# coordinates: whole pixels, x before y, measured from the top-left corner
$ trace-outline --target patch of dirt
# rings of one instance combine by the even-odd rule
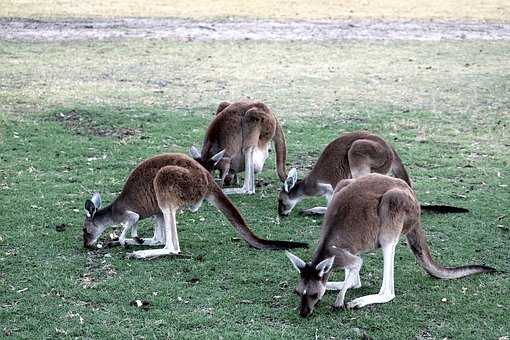
[[[68,129],[79,135],[92,135],[100,137],[113,138],[122,140],[142,133],[142,128],[112,128],[98,127],[95,122],[86,117],[79,111],[75,110],[65,112],[61,112],[56,115],[56,120],[60,122]]]
[[[173,19],[129,18],[109,20],[102,19],[94,20],[44,21],[16,18],[0,18],[0,40],[47,41],[95,40],[127,38],[165,39],[182,41],[251,40],[286,41],[290,40],[303,41],[377,40],[413,40],[428,41],[451,40],[510,40],[510,24],[506,23],[454,21],[415,21],[407,20],[393,21],[371,20],[315,21],[287,21],[283,22],[273,21],[200,21]]]

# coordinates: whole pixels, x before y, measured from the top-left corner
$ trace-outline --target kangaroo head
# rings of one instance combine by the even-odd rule
[[[85,202],[85,219],[83,228],[83,232],[84,246],[87,248],[93,248],[93,246],[97,241],[101,234],[103,233],[107,226],[107,224],[102,221],[98,218],[97,213],[101,206],[101,198],[99,193],[94,193],[92,197]]]
[[[312,314],[315,306],[322,298],[326,290],[326,283],[334,263],[334,256],[326,259],[322,261],[315,266],[309,263],[306,263],[298,257],[287,251],[286,254],[294,266],[300,273],[300,278],[297,286],[294,291],[300,298],[300,304],[299,313],[301,317],[306,317]]]
[[[208,171],[212,173],[214,170],[217,163],[221,161],[223,158],[225,151],[226,150],[222,150],[211,157],[212,158],[206,159],[202,159],[201,153],[195,146],[191,146],[189,153],[192,158],[199,163]]]
[[[278,212],[280,216],[288,216],[291,212],[294,207],[302,198],[302,190],[301,186],[302,180],[298,180],[297,170],[293,167],[289,172],[287,178],[284,182],[281,191],[279,192],[278,205]]]

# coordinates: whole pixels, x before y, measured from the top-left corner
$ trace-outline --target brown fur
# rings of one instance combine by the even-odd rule
[[[211,176],[196,162],[187,156],[180,154],[161,154],[148,159],[139,164],[132,172],[126,181],[123,189],[119,196],[112,204],[114,211],[121,211],[128,210],[139,214],[141,218],[146,218],[160,213],[160,205],[170,205],[178,209],[198,202],[211,192],[214,182]]]
[[[407,235],[409,244],[419,263],[432,276],[445,279],[457,278],[478,273],[491,272],[495,269],[484,266],[467,266],[452,268],[446,268],[434,262],[431,256],[425,235],[420,224],[420,205],[417,200],[414,192],[403,180],[379,174],[370,174],[356,179],[348,179],[340,182],[336,189],[332,200],[326,212],[324,221],[321,228],[320,239],[318,247],[311,262],[300,268],[301,278],[298,288],[302,301],[301,315],[308,316],[313,310],[313,305],[321,298],[312,299],[308,296],[306,301],[312,301],[303,306],[303,295],[322,293],[331,272],[319,277],[316,266],[334,255],[334,268],[346,268],[359,274],[362,262],[359,255],[363,253],[380,247],[395,246],[401,235]],[[338,306],[342,305],[346,289],[354,287],[353,281],[349,281],[351,286],[346,287],[339,293]],[[384,294],[384,298],[392,299],[392,293]],[[371,303],[387,302],[381,301]]]
[[[358,172],[387,174],[390,170],[395,159],[396,151],[385,141],[381,138],[375,135],[363,132],[353,132],[344,134],[326,146],[312,170],[303,181],[313,187],[317,182],[330,184],[334,188],[342,179],[352,178],[352,170]],[[406,173],[400,177],[409,185],[412,185]]]
[[[336,139],[326,146],[310,173],[302,180],[298,180],[289,192],[281,191],[279,196],[279,213],[283,216],[288,215],[297,201],[307,196],[320,196],[329,194],[324,188],[324,184],[332,186],[329,188],[335,188],[341,180],[358,177],[372,173],[387,174],[391,170],[396,177],[405,181],[408,186],[412,188],[412,183],[407,171],[395,149],[380,137],[364,132],[347,133]],[[426,206],[421,209],[437,212],[467,212],[466,209],[442,205]]]
[[[283,181],[286,177],[285,163],[286,157],[286,152],[285,137],[281,128],[275,116],[269,108],[261,102],[242,101],[233,103],[225,102],[220,103],[215,117],[207,129],[200,157],[204,160],[210,159],[213,155],[225,149],[224,159],[217,164],[216,168],[220,170],[221,176],[225,177],[228,172],[234,173],[239,173],[244,171],[244,153],[247,148],[252,147],[256,147],[260,149],[266,149],[271,140],[275,140],[277,163],[277,171],[279,176]]]
[[[405,234],[419,222],[420,207],[413,192],[405,182],[391,177],[377,174],[372,174],[353,180],[348,180],[339,184],[339,188],[336,192],[327,211],[321,231],[319,246],[316,256],[312,263],[318,262],[320,258],[325,258],[334,254],[330,252],[332,246],[346,250],[355,255],[380,247],[380,237],[386,237],[389,232],[394,237],[401,233]],[[404,218],[401,230],[395,230],[396,226],[391,221],[402,218]],[[335,264],[341,265],[340,259],[336,259]]]
[[[175,210],[197,205],[205,198],[211,201],[227,218],[241,235],[251,246],[262,249],[283,249],[306,246],[306,244],[295,242],[276,241],[260,239],[252,233],[239,212],[217,185],[209,172],[204,169],[198,162],[183,154],[163,154],[145,160],[136,167],[129,176],[120,195],[108,207],[98,210],[89,222],[89,226],[93,227],[100,224],[124,223],[128,216],[138,215],[137,220],[153,216],[160,216],[166,209],[170,210],[175,214]],[[84,239],[85,245],[90,245],[94,230],[84,230]]]

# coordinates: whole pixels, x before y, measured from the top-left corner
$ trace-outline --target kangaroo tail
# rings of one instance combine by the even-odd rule
[[[407,241],[418,262],[428,274],[436,278],[443,279],[453,279],[475,274],[480,273],[496,272],[496,269],[487,266],[479,265],[469,265],[457,267],[443,267],[442,265],[438,264],[432,259],[425,235],[420,225],[418,223],[411,231],[407,233]]]
[[[276,154],[276,166],[278,175],[281,181],[285,181],[287,177],[286,165],[287,149],[285,137],[284,133],[279,123],[275,116],[276,123],[276,127],[275,134],[273,138],[275,144]]]
[[[421,210],[424,211],[438,213],[465,213],[469,212],[469,210],[464,208],[446,205],[421,205]]]
[[[239,235],[251,246],[258,249],[281,250],[295,248],[306,248],[308,247],[307,243],[286,241],[270,240],[262,239],[257,236],[250,230],[245,221],[237,209],[230,200],[222,191],[218,186],[214,184],[214,189],[209,197],[209,201],[222,212],[234,227]]]
[[[395,177],[399,178],[403,180],[412,188],[412,183],[410,178],[405,167],[404,166],[402,161],[393,146],[391,146],[394,155],[392,164],[391,165],[391,169],[395,176]]]

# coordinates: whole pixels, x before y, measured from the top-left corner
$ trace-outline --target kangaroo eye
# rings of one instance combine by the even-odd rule
[[[318,297],[318,293],[314,293],[316,294],[312,294],[309,296],[313,299],[317,299]]]

